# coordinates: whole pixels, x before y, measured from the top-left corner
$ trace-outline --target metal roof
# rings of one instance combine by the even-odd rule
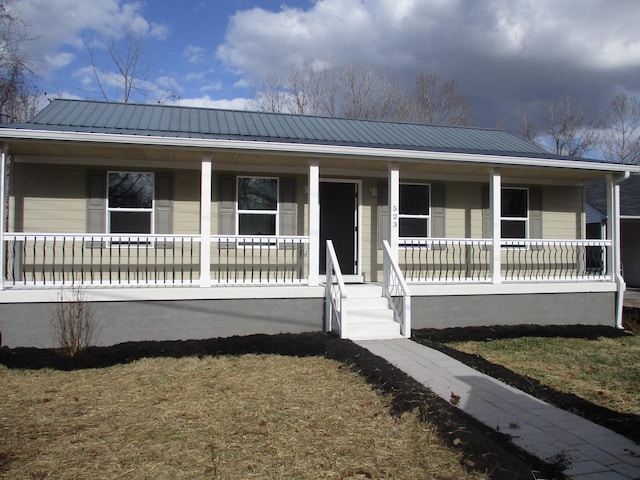
[[[366,147],[424,151],[517,156],[539,158],[555,158],[544,150],[501,130],[346,119],[272,113],[198,108],[192,107],[145,104],[130,104],[58,99],[53,101],[29,122],[22,124],[5,126],[10,128],[53,131],[116,134],[161,137],[205,139],[216,139]]]

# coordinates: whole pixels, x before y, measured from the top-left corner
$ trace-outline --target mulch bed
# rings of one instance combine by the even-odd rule
[[[51,349],[19,348],[11,349],[4,347],[0,348],[0,362],[10,368],[23,368],[27,369],[50,368],[66,370],[101,368],[149,357],[174,357],[215,355],[276,354],[291,356],[322,356],[339,361],[361,374],[374,387],[391,398],[391,414],[398,415],[418,408],[422,418],[435,426],[451,447],[461,452],[466,466],[489,474],[493,480],[513,480],[538,478],[551,479],[563,479],[562,464],[548,464],[514,446],[507,435],[495,431],[474,419],[434,394],[428,389],[387,362],[349,341],[343,341],[322,333],[303,334],[259,335],[201,340],[154,342],[131,342],[108,347],[91,347],[72,358],[63,357]],[[433,346],[438,346],[435,341],[427,340],[426,332],[420,330],[419,337]]]

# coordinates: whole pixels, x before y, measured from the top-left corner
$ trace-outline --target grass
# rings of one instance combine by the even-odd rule
[[[464,352],[479,355],[489,361],[503,366],[517,373],[537,380],[560,391],[574,394],[597,405],[603,406],[618,412],[640,415],[640,336],[629,336],[620,338],[601,338],[594,340],[571,338],[551,338],[527,337],[495,340],[483,342],[462,342],[450,343],[449,346]]]
[[[420,420],[418,411],[392,418],[387,398],[380,395],[359,376],[337,362],[319,357],[298,358],[275,355],[232,356],[142,359],[126,365],[74,371],[0,369],[4,395],[0,396],[0,479],[75,479],[79,478],[178,479],[285,478],[305,479],[336,478],[470,479],[487,478],[463,469],[460,456],[446,447],[430,424]]]

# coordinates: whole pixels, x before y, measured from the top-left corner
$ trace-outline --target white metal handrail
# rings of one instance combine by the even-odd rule
[[[537,281],[541,280],[558,281],[606,281],[612,278],[611,274],[607,270],[607,249],[611,248],[612,244],[611,240],[583,239],[502,239],[500,243],[503,253],[501,272],[502,278],[506,281]]]
[[[383,266],[384,270],[383,287],[383,293],[390,307],[393,311],[395,320],[400,323],[400,332],[405,338],[410,338],[411,334],[411,295],[403,274],[396,260],[392,255],[390,246],[387,240],[383,240]]]
[[[500,268],[495,268],[492,264],[495,260],[492,255],[493,239],[447,238],[401,238],[399,245],[399,257],[398,262],[408,282],[417,283],[488,283],[492,281],[492,271],[500,271],[500,280],[511,282],[544,281],[611,281],[612,277],[607,267],[607,251],[612,248],[611,240],[581,239],[501,239]]]
[[[32,288],[78,286],[197,286],[200,282],[202,236],[198,234],[120,234],[4,232],[3,239],[2,288]],[[226,236],[216,235],[210,237],[211,254],[209,267],[214,284],[224,285],[237,284],[303,284],[306,280],[305,259],[309,236]]]
[[[325,296],[326,300],[325,311],[325,330],[328,332],[336,332],[340,338],[346,338],[347,332],[346,324],[347,320],[347,296],[346,289],[343,277],[333,244],[332,240],[327,240],[326,251],[326,287]]]

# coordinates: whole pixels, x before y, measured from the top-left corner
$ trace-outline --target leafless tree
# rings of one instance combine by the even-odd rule
[[[602,122],[602,128],[603,132],[601,145],[606,158],[613,161],[628,164],[640,164],[640,98],[623,93],[615,96],[610,103]]]
[[[539,127],[535,123],[532,118],[529,114],[525,114],[522,119],[519,125],[519,132],[521,137],[525,140],[532,144],[537,145],[537,138],[539,134]]]
[[[466,125],[470,123],[470,108],[466,99],[460,92],[457,83],[453,80],[440,81],[436,75],[422,75],[416,80],[416,92],[408,92],[401,80],[390,73],[365,64],[335,65],[325,69],[293,69],[286,78],[273,74],[254,90],[255,108],[262,111],[280,112],[348,118],[399,121],[453,125]]]
[[[91,67],[101,96],[108,101],[121,101],[128,104],[135,96],[146,97],[149,93],[146,83],[153,68],[152,64],[143,61],[149,46],[145,32],[135,29],[133,25],[125,25],[119,30],[112,30],[107,33],[106,48],[111,66],[114,70],[108,71],[102,70],[98,65],[95,47],[87,45],[86,47],[90,57]]]
[[[552,143],[553,153],[564,156],[582,156],[595,146],[598,140],[595,125],[591,122],[587,122],[584,117],[583,106],[570,97],[566,96],[548,103],[543,118],[543,132],[550,136]]]
[[[332,80],[336,87],[342,86],[343,90],[340,96],[339,105],[339,117],[375,120],[397,120],[404,102],[404,92],[399,81],[394,81],[389,73],[375,69],[369,65],[353,64],[335,68],[332,75]]]
[[[33,39],[28,32],[28,25],[22,21],[11,7],[12,0],[0,0],[0,123],[12,123],[28,120],[36,113],[38,106],[38,91],[34,67],[31,60],[24,49],[25,43]]]
[[[441,81],[435,73],[427,74],[422,72],[416,80],[415,101],[413,105],[412,120],[419,123],[443,125],[469,125],[471,121],[471,108],[465,96],[461,93],[457,82],[453,79],[448,79]]]

